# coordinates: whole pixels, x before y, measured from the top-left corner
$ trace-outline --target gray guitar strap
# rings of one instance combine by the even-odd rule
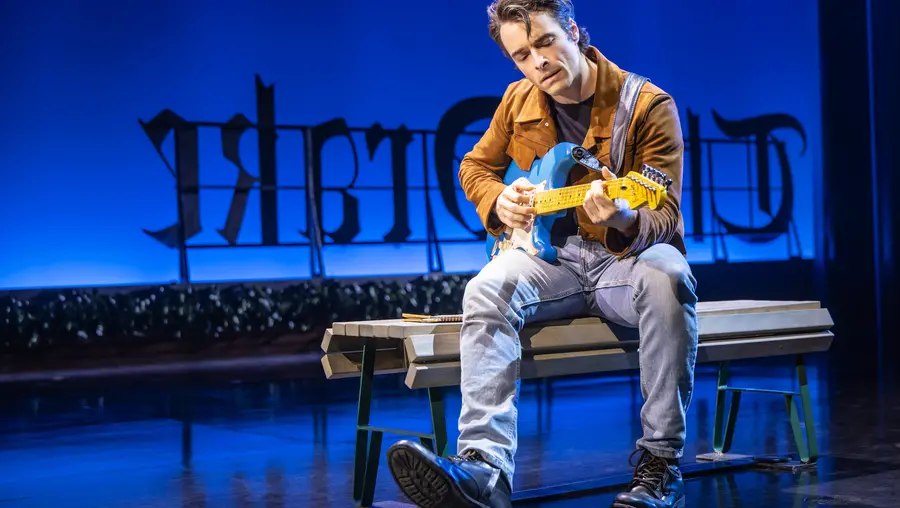
[[[613,121],[610,153],[611,171],[618,176],[624,161],[624,154],[628,129],[631,123],[639,93],[644,85],[650,79],[630,72],[626,77],[619,95],[619,99]]]

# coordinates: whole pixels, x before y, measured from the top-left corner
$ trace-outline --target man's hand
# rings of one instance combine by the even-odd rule
[[[638,212],[631,209],[626,200],[620,198],[613,200],[606,195],[603,188],[604,180],[611,180],[616,178],[607,167],[602,167],[603,180],[594,180],[586,194],[583,208],[586,214],[593,224],[600,225],[616,229],[628,236],[634,236],[637,231]]]
[[[501,222],[509,227],[517,229],[524,229],[532,223],[535,215],[535,209],[529,205],[531,196],[527,193],[533,192],[534,186],[525,178],[521,177],[506,187],[497,199],[494,209],[494,213]]]

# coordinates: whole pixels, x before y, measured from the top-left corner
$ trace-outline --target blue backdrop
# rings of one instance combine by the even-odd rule
[[[470,148],[487,122],[477,118],[519,74],[486,34],[486,0],[278,2],[157,0],[113,4],[97,2],[7,2],[2,8],[3,123],[1,161],[4,175],[0,259],[0,288],[159,283],[179,279],[179,257],[171,230],[178,213],[174,172],[178,170],[189,187],[184,197],[190,277],[195,281],[304,278],[320,270],[327,276],[355,276],[477,270],[484,262],[483,243],[473,234],[480,227],[472,206],[453,188],[458,159]],[[690,263],[814,257],[815,202],[820,146],[816,0],[581,2],[576,5],[577,21],[589,30],[594,45],[621,67],[646,75],[676,98],[687,142],[684,203]],[[325,233],[322,250],[309,248],[306,233],[317,209]],[[240,181],[254,189],[242,195],[230,188]],[[306,200],[309,188],[322,189],[319,202]],[[280,187],[262,195],[257,179]],[[341,137],[344,122],[351,132]]]

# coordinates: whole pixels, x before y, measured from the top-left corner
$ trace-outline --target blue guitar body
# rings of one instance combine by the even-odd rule
[[[576,164],[582,164],[593,170],[600,171],[600,164],[588,151],[576,144],[564,142],[556,145],[541,158],[534,161],[528,171],[523,171],[515,162],[511,163],[502,181],[508,185],[522,177],[542,190],[551,190],[566,186],[569,173]],[[501,252],[501,242],[513,242],[525,245],[516,248],[530,252],[539,258],[551,263],[557,260],[557,252],[550,242],[550,235],[555,221],[566,216],[566,211],[563,210],[549,214],[536,216],[531,232],[507,229],[497,237],[488,234],[486,241],[486,252],[489,261]]]

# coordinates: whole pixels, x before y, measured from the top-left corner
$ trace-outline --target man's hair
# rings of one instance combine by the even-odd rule
[[[569,34],[569,20],[574,18],[574,7],[571,0],[494,0],[488,8],[489,23],[488,27],[490,35],[507,57],[509,57],[509,53],[503,45],[500,36],[500,28],[503,23],[510,22],[521,22],[525,24],[527,36],[531,37],[531,30],[530,15],[540,13],[544,13],[555,19],[567,34]],[[579,38],[578,45],[582,53],[586,52],[590,42],[589,35],[585,28],[579,25]]]

